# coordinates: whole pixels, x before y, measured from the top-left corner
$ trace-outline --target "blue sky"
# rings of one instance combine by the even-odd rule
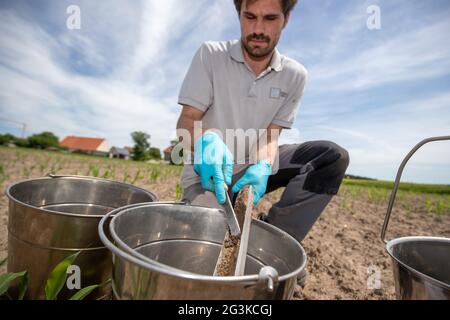
[[[5,119],[26,123],[26,135],[50,129],[61,138],[72,134],[107,138],[110,146],[132,145],[130,133],[137,130],[146,131],[151,135],[151,144],[164,149],[175,135],[175,128],[180,109],[176,102],[179,88],[195,51],[203,41],[237,39],[240,34],[237,17],[231,0],[174,0],[156,1],[99,0],[95,1],[1,0],[0,5],[0,133],[8,132],[21,135],[21,126]],[[278,46],[280,51],[304,64],[309,72],[309,79],[293,129],[282,133],[281,143],[298,143],[310,140],[333,140],[350,151],[351,163],[347,173],[392,180],[401,161],[408,151],[423,138],[450,134],[450,11],[450,2],[446,0],[415,1],[397,0],[300,0]],[[450,142],[442,142],[422,148],[405,171],[405,181],[450,183]],[[74,4],[81,8],[81,30],[71,30],[66,27],[67,7]],[[368,30],[366,23],[369,15],[366,11],[369,5],[378,5],[381,10],[381,30]]]

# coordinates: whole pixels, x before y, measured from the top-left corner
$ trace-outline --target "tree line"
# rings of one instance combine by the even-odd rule
[[[59,145],[59,138],[53,132],[45,131],[38,134],[34,134],[26,138],[20,138],[8,133],[6,134],[0,134],[0,145],[8,145],[12,144],[19,147],[52,150],[62,150],[66,149]],[[134,144],[132,156],[132,159],[136,161],[159,160],[161,159],[161,152],[159,148],[151,147],[150,140],[150,135],[141,131],[136,131],[131,134]]]

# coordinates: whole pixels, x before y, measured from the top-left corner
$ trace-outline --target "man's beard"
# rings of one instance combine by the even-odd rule
[[[263,58],[271,54],[277,43],[277,41],[273,42],[271,40],[269,37],[264,35],[265,34],[260,34],[258,35],[253,33],[245,38],[245,40],[242,39],[242,43],[244,47],[244,48],[250,57],[255,58]],[[251,40],[260,40],[264,41],[267,45],[267,47],[252,47],[250,43]]]

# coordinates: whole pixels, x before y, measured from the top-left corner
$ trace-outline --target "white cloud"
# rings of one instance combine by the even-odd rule
[[[179,108],[176,104],[177,91],[164,92],[168,88],[172,89],[182,78],[196,47],[204,37],[214,37],[227,28],[227,23],[222,23],[220,28],[211,28],[219,11],[228,5],[222,1],[211,4],[206,1],[175,1],[148,1],[134,4],[139,10],[132,10],[128,2],[121,2],[116,6],[95,5],[90,2],[81,1],[82,29],[78,32],[63,30],[52,35],[31,19],[27,21],[13,11],[0,10],[0,31],[2,40],[0,44],[0,55],[3,66],[0,67],[0,110],[3,117],[27,123],[28,134],[50,129],[61,137],[72,134],[107,137],[110,145],[125,145],[131,143],[130,133],[137,130],[146,131],[151,135],[151,144],[164,149],[174,137]],[[197,21],[188,41],[198,39],[199,43],[191,45],[190,51],[182,52],[169,48],[171,40],[182,37],[196,16],[203,16],[207,19]],[[120,30],[124,20],[138,27],[138,31]],[[115,53],[123,60],[113,64],[110,60],[116,61]],[[81,66],[87,69],[80,72],[73,72]],[[112,52],[108,52],[108,43],[112,43]],[[186,48],[186,43],[177,44]],[[170,76],[176,72],[176,79]],[[122,10],[127,14],[121,17]],[[76,52],[77,58],[71,57]]]
[[[301,134],[300,130],[297,128],[293,127],[292,129],[287,130],[283,130],[279,138],[279,145],[288,144],[297,144],[301,143],[305,141]]]
[[[350,152],[351,159],[349,173],[384,179],[393,179],[400,163],[410,150],[420,141],[428,137],[450,135],[450,94],[444,93],[412,102],[401,103],[376,109],[344,118],[332,125],[319,125],[308,130],[304,135],[306,139],[328,139],[332,136],[332,140],[346,148]],[[435,181],[446,183],[450,182],[450,141],[431,144],[418,151],[411,160],[409,173],[405,175],[407,179],[426,182]],[[430,167],[434,167],[434,171],[430,171]]]
[[[78,2],[82,10],[82,30],[72,31],[65,28],[65,1],[49,6],[46,19],[34,16],[26,17],[13,10],[0,10],[0,111],[2,117],[27,123],[29,134],[51,129],[61,137],[72,134],[106,137],[111,145],[123,146],[131,143],[130,132],[137,130],[145,131],[152,135],[151,144],[164,149],[174,136],[179,107],[176,103],[178,90],[193,54],[202,41],[220,40],[239,37],[239,27],[232,1],[187,0],[149,1],[124,1],[116,0],[95,2],[82,0]],[[294,24],[289,30],[292,41],[285,44],[287,55],[296,58],[300,52],[307,59],[310,78],[297,120],[298,127],[283,131],[280,144],[323,139],[332,140],[348,149],[351,155],[350,173],[392,179],[399,163],[412,146],[423,138],[450,133],[450,95],[442,89],[427,88],[427,82],[450,73],[450,46],[446,38],[450,25],[445,10],[432,16],[427,11],[419,22],[410,12],[397,31],[392,28],[400,14],[399,8],[410,2],[382,3],[383,29],[378,33],[368,33],[365,27],[367,5],[373,1],[353,1],[339,6],[343,10],[307,18],[317,27],[328,23],[327,29],[313,29],[304,37]],[[402,85],[412,81],[425,83],[419,100],[414,92],[398,95],[398,103],[373,105],[378,97],[370,95],[376,90],[391,85]],[[416,164],[441,168],[450,161],[449,149],[431,147],[418,155]],[[335,1],[325,1],[322,7],[328,10],[336,9]],[[365,97],[352,100],[354,92],[367,93]],[[302,12],[302,6],[314,5],[305,2],[295,10]],[[45,20],[57,22],[48,26],[41,24]],[[331,16],[333,21],[320,20]],[[372,108],[366,107],[365,103],[372,103]],[[416,176],[427,177],[422,173]]]
[[[335,91],[349,91],[360,90],[393,83],[402,83],[427,79],[450,74],[450,45],[445,36],[450,28],[450,21],[446,19],[436,21],[430,25],[422,26],[404,33],[392,34],[388,33],[382,38],[372,43],[363,37],[370,37],[370,34],[362,32],[358,35],[344,33],[336,33],[342,38],[337,38],[332,41],[331,49],[324,47],[324,56],[329,58],[311,66],[309,70],[311,82],[310,87],[316,93]],[[367,46],[355,51],[355,46],[348,46],[348,37],[359,40]],[[350,21],[344,25],[360,25]],[[341,53],[329,57],[330,52]],[[334,47],[339,43],[339,50]]]
[[[306,8],[307,13],[315,12],[316,16],[303,16],[296,26],[299,30],[307,30],[286,47],[287,54],[304,62],[309,71],[309,79],[296,124],[300,131],[295,135],[306,140],[331,140],[350,150],[351,162],[348,172],[378,178],[393,179],[400,162],[413,146],[423,138],[450,134],[450,98],[447,78],[450,74],[450,46],[447,38],[450,22],[447,18],[450,6],[434,6],[428,3],[405,1],[351,1],[341,5],[330,6],[321,1],[317,4],[325,13]],[[411,161],[414,168],[409,175],[405,173],[410,180],[450,182],[450,150],[442,147],[445,143],[429,146],[417,153]],[[381,7],[382,30],[370,31],[366,28],[366,9],[369,4],[377,4]],[[319,18],[320,24],[314,21]]]

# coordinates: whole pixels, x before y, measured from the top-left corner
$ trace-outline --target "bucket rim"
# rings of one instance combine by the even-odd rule
[[[238,276],[213,276],[197,274],[173,267],[167,265],[150,259],[137,252],[133,255],[115,245],[109,240],[104,231],[106,227],[105,222],[113,216],[129,209],[134,209],[148,206],[163,205],[184,205],[186,204],[151,202],[145,203],[131,205],[115,209],[103,216],[99,223],[98,228],[100,239],[106,247],[110,250],[113,255],[146,269],[170,276],[190,280],[205,282],[214,282],[227,283],[231,284],[244,282],[253,284],[261,281],[258,274]],[[278,282],[284,281],[301,273],[306,267],[308,258],[306,252],[301,244],[293,237],[284,231],[263,221],[257,220],[251,221],[265,226],[268,225],[274,228],[285,236],[292,239],[299,249],[304,258],[300,266],[293,271],[278,277]],[[200,206],[188,205],[194,207],[205,208]],[[219,208],[215,210],[222,211]]]
[[[8,186],[4,191],[5,196],[11,201],[12,201],[26,207],[39,210],[52,215],[65,216],[81,218],[92,219],[98,219],[103,217],[105,215],[90,215],[73,213],[50,210],[40,207],[28,204],[15,198],[11,193],[11,189],[21,184],[33,181],[50,180],[54,179],[85,180],[97,181],[104,182],[108,182],[125,186],[134,188],[143,192],[149,195],[156,201],[158,201],[157,196],[152,192],[136,186],[135,185],[113,180],[95,177],[84,176],[74,175],[63,175],[65,176],[49,177],[43,177],[20,180]],[[115,207],[112,211],[116,209]]]
[[[450,244],[450,238],[429,236],[407,236],[405,237],[395,238],[391,240],[386,243],[386,250],[390,257],[409,271],[414,274],[424,278],[434,284],[444,288],[450,291],[450,284],[447,284],[442,281],[438,280],[419,271],[409,266],[393,255],[392,250],[393,246],[402,243],[413,241],[425,241],[423,242],[439,241]]]

